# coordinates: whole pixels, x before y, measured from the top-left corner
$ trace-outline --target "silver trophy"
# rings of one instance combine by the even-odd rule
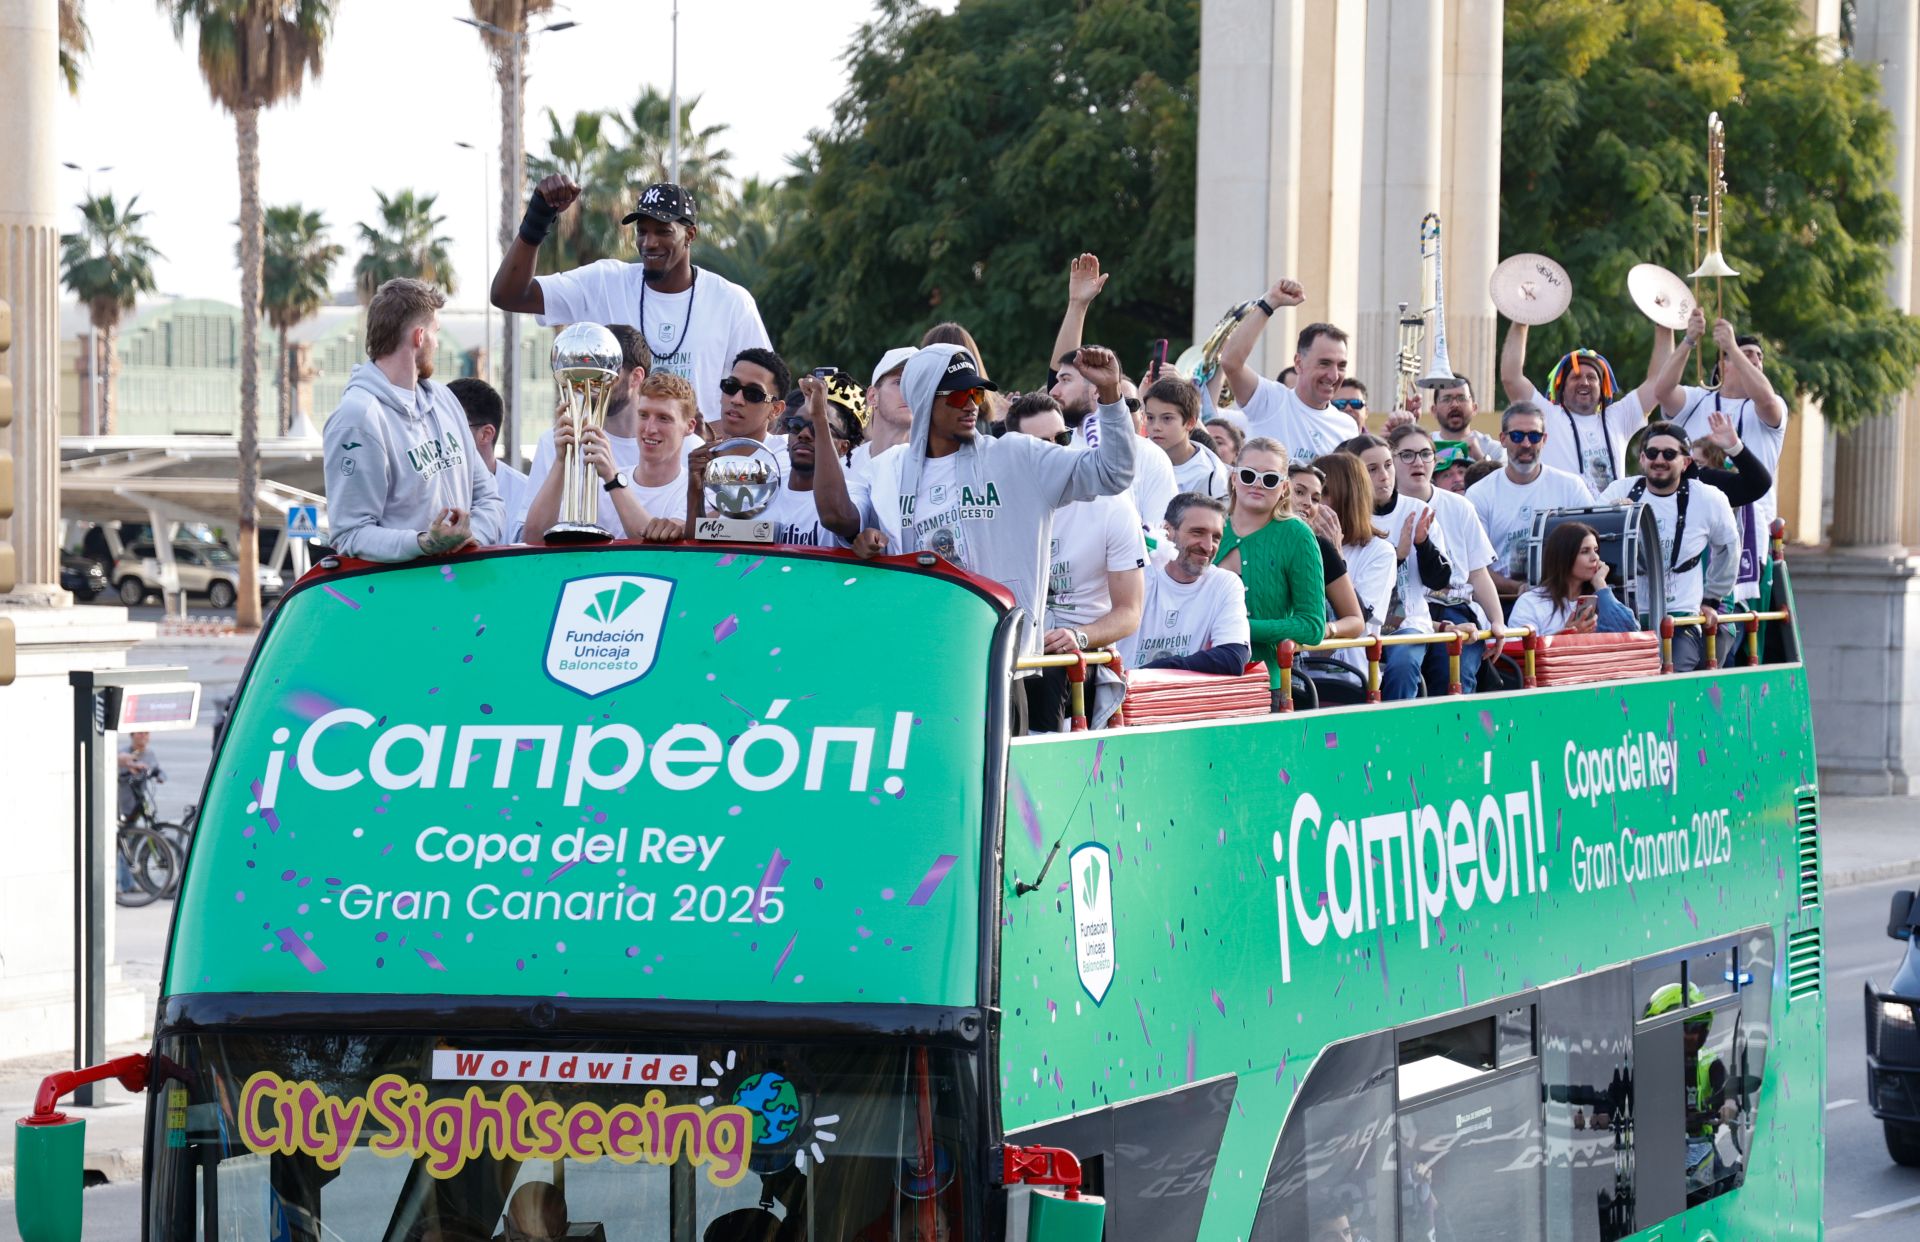
[[[747,438],[732,438],[714,445],[701,483],[705,507],[719,516],[702,516],[694,522],[696,539],[769,543],[773,541],[772,521],[757,517],[773,503],[781,485],[779,465],[773,453],[762,442]]]
[[[561,398],[557,417],[570,421],[576,436],[558,467],[563,475],[559,520],[544,533],[550,543],[594,543],[611,541],[614,535],[598,523],[601,486],[594,470],[584,457],[580,436],[586,427],[603,427],[614,387],[622,368],[623,352],[617,338],[605,326],[585,322],[572,324],[556,335],[551,351],[551,369]]]

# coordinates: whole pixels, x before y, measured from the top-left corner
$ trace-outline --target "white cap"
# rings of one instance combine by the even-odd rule
[[[875,368],[870,383],[876,385],[888,374],[903,367],[906,362],[920,351],[913,347],[895,347],[887,351]]]

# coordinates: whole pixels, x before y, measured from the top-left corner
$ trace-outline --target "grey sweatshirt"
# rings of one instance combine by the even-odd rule
[[[499,542],[504,526],[504,509],[493,478],[476,450],[462,407],[445,386],[422,379],[414,391],[397,388],[373,363],[356,365],[340,403],[323,428],[324,468],[332,547],[342,554],[377,562],[401,562],[421,556],[417,537],[446,508],[468,511],[474,539],[482,546]]]
[[[1102,405],[1096,413],[1103,433],[1095,449],[1073,449],[1017,434],[996,439],[981,433],[949,457],[929,462],[926,453],[937,386],[957,345],[923,347],[906,365],[901,384],[913,416],[910,441],[871,459],[865,486],[851,489],[867,524],[886,533],[891,553],[914,552],[924,547],[962,561],[967,570],[1005,585],[1031,618],[1029,651],[1039,650],[1053,513],[1065,504],[1124,492],[1133,478],[1136,436],[1125,404]],[[949,462],[954,476],[939,495],[920,495],[923,474],[931,470],[944,474]]]

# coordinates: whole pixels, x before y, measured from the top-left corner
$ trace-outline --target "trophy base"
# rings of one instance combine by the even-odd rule
[[[770,520],[739,518],[705,517],[697,520],[694,525],[694,539],[699,540],[762,543],[773,543],[773,525]]]
[[[611,532],[592,523],[560,522],[549,528],[543,537],[548,544],[587,544],[611,542],[615,537]]]

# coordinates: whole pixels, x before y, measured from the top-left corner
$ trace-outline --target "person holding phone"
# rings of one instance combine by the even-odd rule
[[[1518,596],[1507,622],[1513,627],[1529,627],[1542,636],[1563,633],[1628,633],[1639,628],[1636,616],[1615,597],[1608,583],[1609,566],[1599,555],[1597,531],[1581,522],[1562,522],[1549,533],[1542,548],[1541,584]]]

